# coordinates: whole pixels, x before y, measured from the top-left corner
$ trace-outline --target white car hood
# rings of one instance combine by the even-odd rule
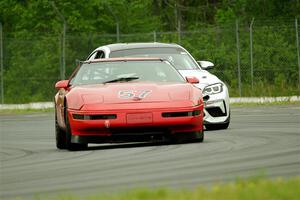
[[[208,85],[209,85],[217,83],[224,83],[214,75],[205,70],[179,70],[180,74],[184,77],[191,76],[193,76],[199,79],[199,84],[195,84],[198,88],[203,89]]]

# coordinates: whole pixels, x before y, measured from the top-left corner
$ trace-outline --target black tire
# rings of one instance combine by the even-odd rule
[[[71,140],[72,134],[71,129],[68,116],[67,107],[66,108],[65,115],[66,131],[66,138],[65,142],[66,148],[67,149],[71,151],[76,151],[83,150],[87,149],[88,145],[89,144],[74,143],[73,144]]]
[[[176,144],[177,143],[195,142],[203,142],[204,140],[204,132],[203,130],[201,131],[188,132],[180,133],[176,133],[176,134],[172,136],[171,141],[171,142]]]
[[[66,132],[62,129],[59,127],[57,120],[57,116],[55,112],[55,127],[56,143],[56,147],[59,149],[66,149]]]
[[[227,129],[229,126],[229,122],[222,124],[209,124],[205,125],[207,131],[208,130],[216,130]]]
[[[196,136],[196,139],[195,137],[194,142],[198,142],[202,143],[204,140],[204,131],[202,130],[203,131],[199,131],[195,132]]]

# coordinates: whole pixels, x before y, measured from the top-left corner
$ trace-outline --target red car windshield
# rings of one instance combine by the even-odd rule
[[[109,61],[90,63],[84,63],[80,68],[74,77],[71,81],[71,85],[101,84],[116,82],[143,81],[158,82],[186,82],[184,79],[169,62],[165,61],[153,60],[143,61],[137,60],[127,61]]]
[[[161,48],[155,47],[148,47],[150,48],[146,48],[124,49],[125,50],[112,51],[109,56],[109,57],[113,58],[122,57],[155,57],[162,58],[167,60],[175,66],[177,70],[200,70],[200,69],[197,64],[193,60],[190,55],[188,55],[186,51],[180,48],[160,47]]]

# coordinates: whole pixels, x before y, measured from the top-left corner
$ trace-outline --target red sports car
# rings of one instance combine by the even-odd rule
[[[56,83],[55,87],[59,90],[55,97],[55,105],[56,145],[58,149],[78,150],[87,148],[88,143],[123,142],[134,141],[147,141],[164,139],[179,140],[191,139],[197,141],[202,142],[204,138],[203,129],[203,99],[201,90],[194,86],[193,83],[199,83],[198,78],[190,77],[183,78],[177,71],[172,64],[165,60],[157,58],[115,58],[113,59],[101,59],[83,62],[74,72],[69,80],[63,80]]]

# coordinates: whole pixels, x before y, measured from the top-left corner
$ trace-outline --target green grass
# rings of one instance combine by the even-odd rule
[[[251,84],[247,83],[243,83],[242,86],[241,90],[242,96],[247,97],[269,97],[288,96],[299,96],[300,92],[298,85],[291,85],[287,83],[281,82],[276,84],[271,84],[267,81],[263,82],[257,82],[252,89]],[[239,90],[238,88],[231,85],[229,88],[230,97],[238,97],[239,95]]]
[[[11,114],[30,114],[34,113],[49,112],[54,112],[54,108],[48,108],[46,109],[3,109],[1,110],[0,108],[0,115]]]
[[[200,187],[190,190],[152,189],[138,189],[120,193],[110,194],[104,194],[82,197],[78,197],[71,195],[64,195],[62,194],[53,199],[58,200],[296,200],[300,200],[300,177],[293,178],[286,180],[279,178],[272,180],[259,177],[256,177],[245,180],[241,179],[231,183],[221,184],[215,184],[210,188]],[[40,196],[36,199],[45,199]]]

